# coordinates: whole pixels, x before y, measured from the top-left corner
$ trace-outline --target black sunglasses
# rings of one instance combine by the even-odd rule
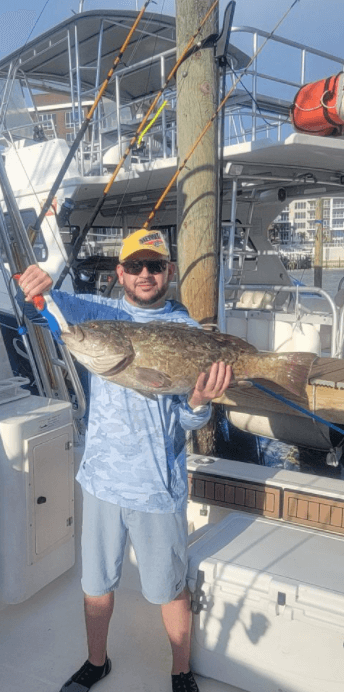
[[[132,275],[139,275],[142,271],[145,266],[150,274],[157,274],[161,273],[165,271],[168,264],[167,260],[133,260],[131,261],[127,261],[122,263],[123,268],[126,273]]]

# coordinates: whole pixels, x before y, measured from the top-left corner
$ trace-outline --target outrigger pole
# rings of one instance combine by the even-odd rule
[[[150,116],[166,88],[176,73],[183,60],[188,57],[188,53],[198,35],[214,10],[218,4],[220,0],[215,0],[204,17],[196,31],[191,37],[188,43],[174,66],[170,72],[164,84],[158,93],[129,143],[126,150],[122,156],[95,207],[91,217],[84,227],[77,239],[74,245],[73,250],[67,261],[66,265],[55,285],[55,288],[59,288],[67,274],[74,259],[77,255],[87,234],[94,222],[106,199],[107,195],[127,157],[136,143]]]
[[[33,233],[37,233],[46,214],[63,179],[65,174],[86,131],[89,126],[94,113],[116,69],[119,64],[128,45],[137,27],[140,22],[145,11],[151,0],[147,0],[143,6],[130,30],[115,59],[112,67],[109,71],[96,97],[79,130],[62,166],[42,207],[41,211],[34,224],[29,227],[29,232]]]
[[[210,128],[215,119],[225,105],[239,83],[254,61],[289,13],[294,6],[299,0],[295,0],[270,33],[262,44],[250,59],[242,74],[236,80],[230,89],[220,103],[218,107],[209,120],[197,138],[179,167],[164,190],[148,217],[146,222],[143,224],[143,228],[148,228],[164,200],[176,181],[181,172],[183,171],[192,155]]]

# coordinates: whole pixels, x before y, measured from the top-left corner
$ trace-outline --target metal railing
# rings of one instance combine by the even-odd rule
[[[78,403],[73,402],[73,414],[74,420],[81,420],[85,414],[86,408],[85,396],[71,355],[64,344],[59,344],[58,351],[49,329],[43,329],[38,332],[36,327],[27,320],[24,313],[21,315],[16,303],[13,293],[13,287],[8,280],[3,262],[1,262],[5,282],[17,321],[19,325],[25,324],[29,340],[24,329],[23,340],[37,386],[40,395],[72,402],[65,380],[65,373],[69,378]],[[8,229],[3,212],[0,212],[0,236],[7,259],[11,275],[36,262],[32,247],[12,190],[8,180],[4,164],[0,155],[0,184],[12,224],[12,238],[9,237]]]
[[[306,82],[343,69],[343,59],[273,34],[265,48],[252,64],[248,70],[227,71],[227,88],[242,74],[242,79],[227,103],[225,114],[225,144],[234,144],[264,138],[273,138],[279,141],[292,131],[289,119],[289,107],[297,90]],[[80,173],[92,175],[103,171],[103,167],[109,168],[112,164],[103,164],[103,158],[112,146],[120,153],[129,137],[133,135],[142,119],[137,112],[139,102],[143,107],[155,94],[128,102],[127,95],[120,90],[124,77],[140,78],[140,70],[148,66],[159,66],[161,87],[165,81],[168,61],[175,56],[177,48],[173,47],[161,53],[118,69],[113,79],[115,83],[115,96],[112,123],[109,128],[109,114],[105,114],[103,107],[98,105],[90,130],[89,142],[83,141],[79,147],[78,162]],[[103,36],[106,26],[106,20],[102,20],[98,38],[98,48],[96,64],[91,68],[94,72],[94,87],[84,90],[82,77],[84,68],[80,61],[77,24],[67,34],[65,38],[69,60],[69,96],[73,122],[77,131],[81,127],[84,116],[82,111],[84,102],[94,99],[100,87],[101,61]],[[164,109],[154,125],[144,138],[145,148],[129,162],[129,167],[141,160],[166,159],[176,156],[176,90],[169,88],[168,99],[172,106],[170,111]],[[249,45],[249,53],[253,54],[269,34],[249,26],[232,27],[231,40],[245,51]],[[314,58],[322,60],[322,74],[316,71],[320,69],[312,64]],[[267,60],[266,51],[276,52],[276,61]],[[280,62],[283,74],[276,74],[276,67]],[[281,50],[283,60],[277,57]],[[13,79],[12,72],[8,79]]]

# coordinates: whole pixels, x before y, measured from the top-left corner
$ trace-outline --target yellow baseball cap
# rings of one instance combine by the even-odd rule
[[[119,256],[119,261],[122,262],[132,255],[142,251],[149,250],[164,257],[168,261],[170,258],[170,254],[164,238],[160,231],[156,230],[150,231],[146,229],[139,229],[124,239],[122,245]]]

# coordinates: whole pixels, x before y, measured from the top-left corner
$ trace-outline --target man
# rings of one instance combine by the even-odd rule
[[[231,380],[231,369],[223,363],[214,363],[208,375],[201,373],[190,396],[159,396],[148,398],[91,374],[90,411],[83,457],[77,477],[83,489],[82,578],[88,646],[88,660],[64,685],[60,692],[87,692],[93,684],[108,675],[112,667],[107,654],[107,634],[114,603],[114,590],[119,584],[126,538],[128,532],[136,554],[143,594],[150,602],[161,604],[163,621],[171,644],[173,661],[172,674],[172,692],[197,692],[198,688],[189,667],[191,614],[186,581],[187,557],[187,523],[186,518],[187,480],[184,430],[201,429],[208,421],[211,414],[210,401],[224,392]],[[174,272],[168,249],[160,232],[141,229],[124,239],[117,268],[118,280],[124,289],[124,298],[117,300],[91,295],[75,296],[52,290],[52,296],[69,322],[74,323],[91,319],[117,319],[144,322],[160,320],[199,326],[188,314],[186,308],[175,301],[166,300],[166,293]],[[37,294],[50,290],[52,283],[50,276],[33,264],[23,274],[19,282],[28,302]]]

